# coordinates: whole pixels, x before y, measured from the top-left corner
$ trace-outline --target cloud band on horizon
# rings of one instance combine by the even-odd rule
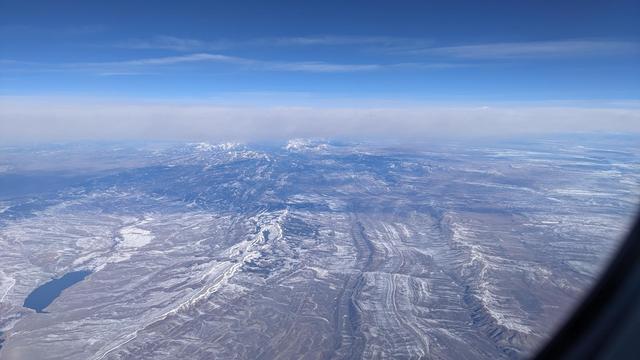
[[[632,107],[623,108],[559,106],[417,106],[397,108],[371,107],[354,108],[336,107],[260,106],[224,106],[201,103],[107,101],[88,101],[81,99],[55,99],[0,97],[0,142],[96,140],[226,140],[244,141],[281,140],[297,137],[320,137],[381,138],[414,140],[442,137],[474,137],[579,132],[615,132],[640,133],[640,109]]]

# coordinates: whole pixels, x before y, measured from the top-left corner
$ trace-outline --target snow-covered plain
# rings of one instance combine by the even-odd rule
[[[281,146],[201,143],[99,144],[54,145],[55,151],[13,148],[0,151],[0,162],[12,187],[0,191],[0,359],[153,359],[392,358],[484,359],[523,358],[539,346],[592,283],[628,226],[640,198],[640,140],[610,136],[579,137],[580,141],[569,138],[487,144],[390,146],[296,139]],[[64,291],[42,314],[21,306],[28,294],[41,284],[75,270],[93,271],[87,278]]]

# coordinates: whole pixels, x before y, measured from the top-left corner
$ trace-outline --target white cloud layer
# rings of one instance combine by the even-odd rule
[[[640,111],[639,107],[615,108],[590,108],[566,106],[525,105],[488,107],[468,106],[422,106],[377,108],[373,107],[350,108],[340,107],[235,106],[231,107],[210,104],[108,101],[89,101],[85,99],[54,99],[5,97],[0,99],[0,143],[5,144],[27,141],[57,141],[93,139],[110,140],[140,139],[147,140],[232,140],[246,141],[279,140],[295,137],[340,137],[410,139],[416,140],[443,137],[500,136],[518,134],[577,132],[629,132],[640,133]]]

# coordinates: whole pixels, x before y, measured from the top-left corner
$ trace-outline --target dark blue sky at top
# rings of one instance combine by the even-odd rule
[[[431,101],[481,101],[603,99],[637,99],[640,94],[640,25],[640,6],[637,1],[229,1],[222,2],[206,1],[0,1],[0,95],[131,97],[157,99],[202,99],[241,96],[248,100],[274,93],[278,100],[301,97],[381,99]]]

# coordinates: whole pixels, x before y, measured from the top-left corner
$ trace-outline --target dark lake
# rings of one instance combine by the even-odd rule
[[[63,290],[81,281],[92,272],[91,271],[85,270],[70,272],[57,279],[54,279],[38,287],[28,295],[23,305],[25,307],[33,309],[40,314],[49,305],[61,294]]]

